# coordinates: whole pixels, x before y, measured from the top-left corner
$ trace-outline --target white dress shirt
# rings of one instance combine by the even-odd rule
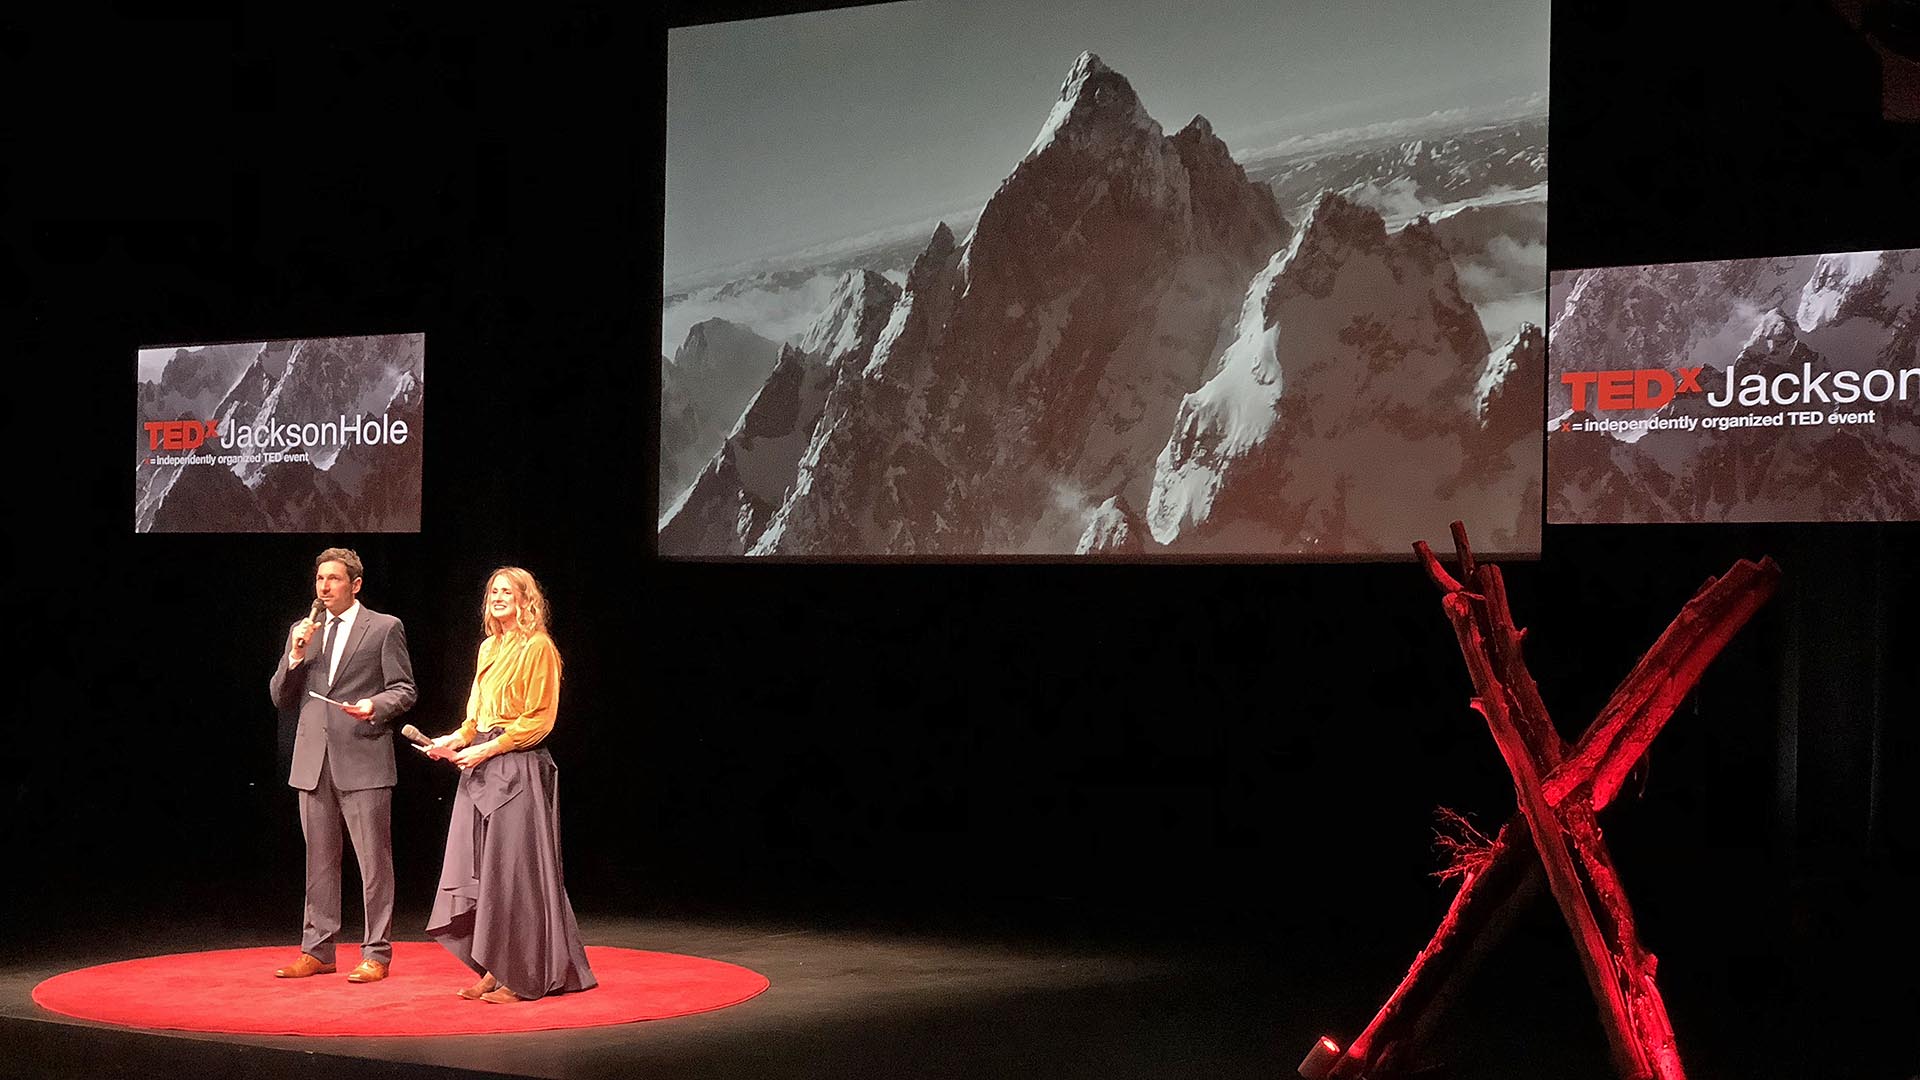
[[[327,659],[329,686],[332,684],[340,656],[344,650],[345,643],[362,608],[357,598],[350,607],[338,616],[340,623],[334,630],[333,648]],[[315,635],[308,643],[316,650],[324,643],[328,623],[335,617],[323,611],[323,618]],[[310,653],[304,662],[311,662],[317,658]],[[297,666],[289,653],[290,667]]]
[[[329,686],[333,683],[339,660],[358,614],[362,610],[357,598],[352,605],[338,616],[339,624],[334,630],[334,638],[331,653],[327,659]],[[320,631],[322,644],[325,642],[326,625],[324,622]]]

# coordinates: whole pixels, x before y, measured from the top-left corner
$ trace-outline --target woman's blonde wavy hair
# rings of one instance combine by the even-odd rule
[[[547,631],[550,619],[550,607],[538,583],[531,573],[523,568],[509,566],[498,568],[488,575],[483,590],[482,611],[483,627],[489,635],[515,633],[525,636]],[[487,596],[493,580],[502,575],[508,576],[520,600],[516,625],[509,628],[489,614]]]

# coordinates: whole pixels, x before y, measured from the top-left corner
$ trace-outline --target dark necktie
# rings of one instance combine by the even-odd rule
[[[335,630],[341,621],[340,617],[336,615],[329,620],[325,635],[319,660],[319,672],[326,681],[330,693],[331,690],[331,667],[335,634]]]

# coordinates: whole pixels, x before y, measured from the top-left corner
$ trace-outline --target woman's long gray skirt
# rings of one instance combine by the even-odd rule
[[[598,985],[586,958],[574,914],[564,887],[558,804],[557,768],[545,748],[501,753],[460,774],[441,877],[427,932],[476,973],[491,972],[497,981],[523,999],[588,989]],[[482,732],[474,746],[496,738],[498,731]]]

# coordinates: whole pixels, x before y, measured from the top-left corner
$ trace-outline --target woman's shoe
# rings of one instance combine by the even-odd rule
[[[468,1000],[479,1000],[498,987],[498,983],[489,972],[476,984],[458,991],[458,996]]]
[[[482,995],[480,1000],[496,1004],[520,1002],[524,1000],[502,984]]]

